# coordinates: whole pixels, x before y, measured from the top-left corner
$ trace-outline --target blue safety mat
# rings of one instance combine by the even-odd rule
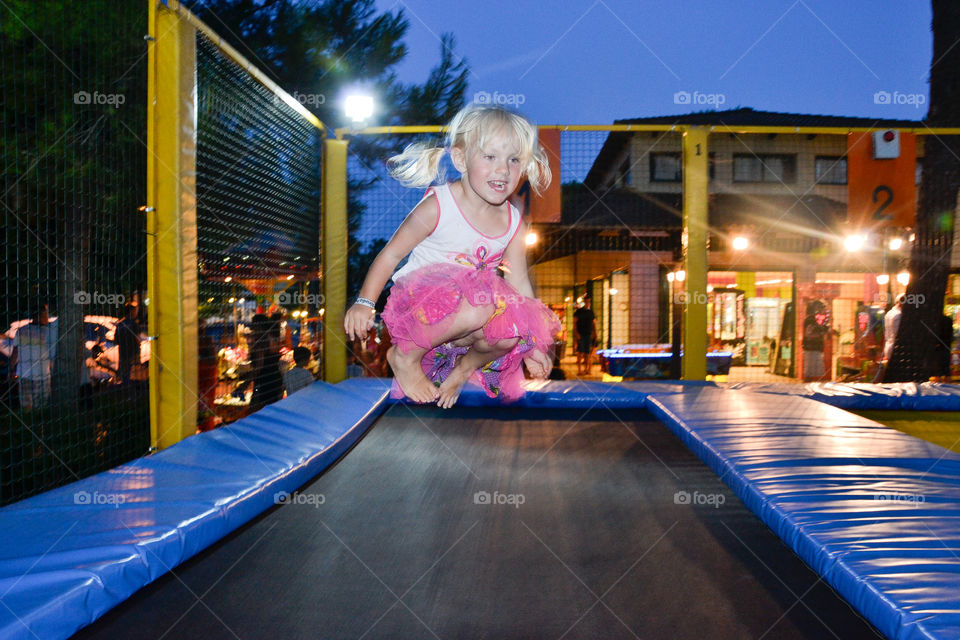
[[[804,560],[885,635],[898,640],[960,637],[960,457],[938,446],[806,397],[700,387],[688,389],[684,394],[648,395],[651,410],[734,490],[740,498]]]
[[[881,384],[859,383],[808,383],[802,384],[780,383],[758,383],[745,382],[722,385],[729,389],[781,395],[793,395],[805,397],[848,410],[905,410],[928,411],[960,411],[960,385],[935,383],[899,383]]]
[[[347,383],[335,386],[320,382],[231,425],[191,437],[163,451],[0,509],[0,638],[66,638],[139,589],[283,499],[325,469],[351,447],[386,406],[384,386]]]

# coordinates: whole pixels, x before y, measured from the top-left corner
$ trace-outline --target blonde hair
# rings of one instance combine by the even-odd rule
[[[538,143],[536,127],[522,116],[497,106],[490,106],[473,104],[460,111],[449,124],[444,147],[422,143],[411,144],[400,154],[389,158],[388,165],[392,176],[408,187],[425,187],[444,179],[440,163],[447,148],[458,148],[466,152],[471,148],[483,148],[489,139],[505,130],[514,137],[520,149],[521,176],[528,179],[534,193],[539,194],[551,183],[552,175],[546,155]]]

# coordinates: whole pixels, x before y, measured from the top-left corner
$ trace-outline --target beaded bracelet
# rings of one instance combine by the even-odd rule
[[[358,296],[355,300],[355,304],[359,304],[363,306],[369,307],[370,309],[375,310],[375,302],[369,299],[362,297]]]

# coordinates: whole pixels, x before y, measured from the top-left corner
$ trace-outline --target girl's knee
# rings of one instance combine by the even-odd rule
[[[482,305],[476,306],[468,303],[461,305],[460,315],[467,324],[478,328],[483,326],[489,319],[492,314],[494,309],[493,305]]]
[[[492,349],[496,351],[501,351],[505,353],[510,351],[519,343],[519,338],[516,337],[514,338],[503,339],[491,345]]]

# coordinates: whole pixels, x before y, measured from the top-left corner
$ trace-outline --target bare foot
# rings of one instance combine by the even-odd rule
[[[547,378],[553,366],[553,361],[547,355],[540,351],[535,349],[527,354],[523,359],[529,373],[535,378],[543,379]]]
[[[458,364],[439,387],[439,397],[436,403],[442,408],[451,408],[456,404],[463,386],[471,376],[473,369],[462,367]]]
[[[387,352],[386,357],[393,370],[397,383],[406,396],[417,403],[426,403],[433,402],[438,397],[438,390],[430,381],[423,372],[417,352],[413,351],[408,354],[401,353],[394,344]]]

